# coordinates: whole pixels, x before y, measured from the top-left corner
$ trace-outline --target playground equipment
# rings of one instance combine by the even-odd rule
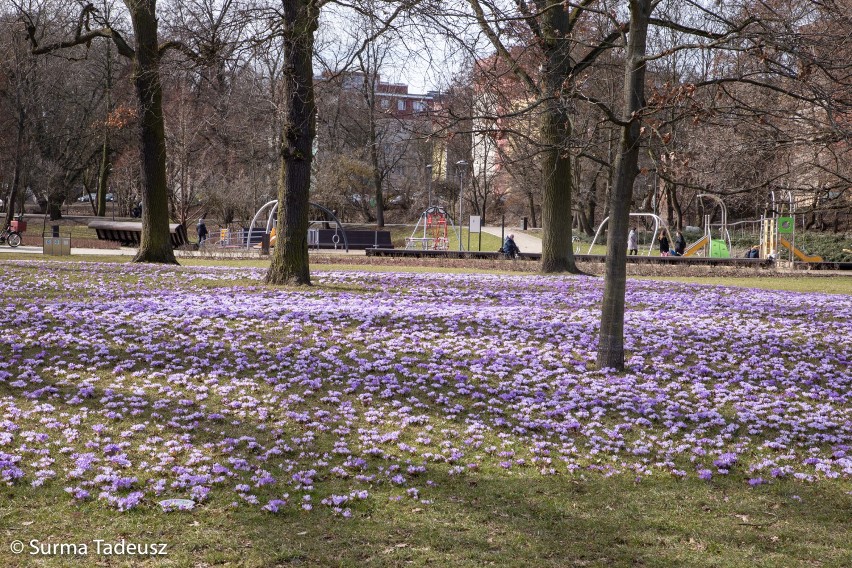
[[[449,250],[448,230],[455,232],[460,244],[461,238],[459,230],[454,224],[451,217],[443,207],[437,206],[430,206],[421,214],[415,227],[410,237],[406,238],[406,249],[420,249]]]
[[[816,255],[808,255],[795,246],[795,204],[791,190],[780,190],[776,200],[775,190],[770,193],[770,202],[767,203],[765,212],[761,220],[760,243],[760,258],[772,258],[780,261],[780,247],[786,248],[789,252],[789,259],[792,263],[794,256],[803,262],[823,262],[823,257]]]
[[[342,240],[343,247],[348,253],[349,249],[349,244],[346,232],[342,225],[334,213],[330,210],[318,204],[310,202],[309,207],[319,209],[324,215],[323,219],[309,221],[308,238],[309,246],[318,244],[318,230],[310,228],[315,224],[320,223],[327,224],[333,221],[335,224],[335,230],[332,240],[336,246]],[[254,233],[255,225],[265,212],[267,216],[266,226],[263,234],[270,236],[270,246],[274,246],[275,240],[277,240],[274,224],[276,217],[278,204],[278,200],[272,200],[262,206],[257,212],[253,218],[245,237],[244,247],[249,248],[254,244],[252,238]]]
[[[695,242],[687,246],[683,256],[687,257],[698,254],[700,250],[703,251],[703,256],[713,258],[730,258],[731,241],[728,229],[727,214],[727,209],[723,201],[718,196],[703,193],[696,196],[703,209],[703,199],[709,199],[719,206],[721,213],[721,221],[719,225],[711,225],[711,220],[715,211],[715,206],[709,215],[705,213],[704,218],[704,235]],[[712,227],[719,226],[719,239],[714,239],[712,233]]]
[[[654,222],[654,233],[648,251],[647,256],[650,256],[657,238],[658,233],[662,227],[662,229],[667,230],[665,221],[657,215],[652,213],[629,213],[630,217],[651,217]],[[607,217],[603,219],[597,230],[588,250],[587,254],[591,254],[592,251],[597,239],[603,228],[608,223],[609,217],[608,215]]]

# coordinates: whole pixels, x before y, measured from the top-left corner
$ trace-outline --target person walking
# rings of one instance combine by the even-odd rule
[[[628,236],[628,255],[638,255],[638,235],[637,231],[635,227],[631,227]]]
[[[198,238],[198,243],[200,247],[206,240],[208,236],[208,230],[204,221],[203,218],[200,218],[196,227]]]

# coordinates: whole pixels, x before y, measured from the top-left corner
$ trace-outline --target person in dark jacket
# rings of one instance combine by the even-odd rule
[[[681,231],[677,231],[676,233],[674,245],[675,255],[677,256],[681,256],[684,254],[687,244],[685,239]]]
[[[669,256],[670,246],[669,240],[665,230],[659,235],[659,244],[660,256]]]
[[[504,242],[503,246],[501,250],[508,258],[515,258],[521,253],[515,242],[513,234],[509,234],[506,238]]]
[[[206,240],[208,236],[208,230],[205,223],[203,219],[200,218],[197,225],[196,230],[197,228],[198,241],[199,245],[203,244]]]

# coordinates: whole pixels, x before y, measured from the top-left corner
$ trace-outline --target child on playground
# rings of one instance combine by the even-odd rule
[[[660,255],[665,257],[670,255],[670,245],[667,233],[664,229],[659,236],[659,245]]]

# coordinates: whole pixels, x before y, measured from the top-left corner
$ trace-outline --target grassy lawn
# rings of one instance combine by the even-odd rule
[[[700,483],[662,478],[639,481],[623,478],[541,478],[480,475],[473,478],[442,480],[433,505],[407,504],[401,507],[380,494],[375,505],[348,520],[324,512],[271,514],[253,509],[212,506],[201,512],[161,512],[136,510],[121,514],[103,507],[70,504],[64,492],[37,493],[24,487],[2,490],[4,505],[0,526],[5,543],[0,555],[3,566],[134,565],[167,566],[389,566],[633,566],[708,567],[849,566],[852,559],[848,539],[848,521],[852,511],[849,495],[839,488],[788,483],[750,490],[735,483]],[[7,548],[13,540],[22,540],[28,548],[32,538],[42,543],[88,543],[88,557],[12,555]],[[109,542],[166,543],[167,557],[112,557],[95,555],[95,538]]]
[[[117,258],[104,262],[9,261],[0,262],[0,287],[5,307],[0,317],[0,440],[0,566],[650,566],[852,566],[849,527],[852,510],[850,403],[848,298],[822,292],[851,293],[847,278],[675,279],[660,287],[658,280],[631,279],[628,285],[628,372],[620,376],[591,370],[602,279],[408,268],[389,273],[358,265],[323,265],[310,289],[272,288],[261,283],[266,261],[182,260],[182,267],[138,266]],[[96,542],[166,543],[168,556],[96,554]],[[43,545],[86,544],[88,555],[29,554],[32,539]],[[200,504],[192,511],[163,512],[159,499],[192,497]],[[24,542],[24,554],[11,553],[14,541]],[[807,294],[793,300],[779,289]],[[677,340],[678,351],[660,349]]]

